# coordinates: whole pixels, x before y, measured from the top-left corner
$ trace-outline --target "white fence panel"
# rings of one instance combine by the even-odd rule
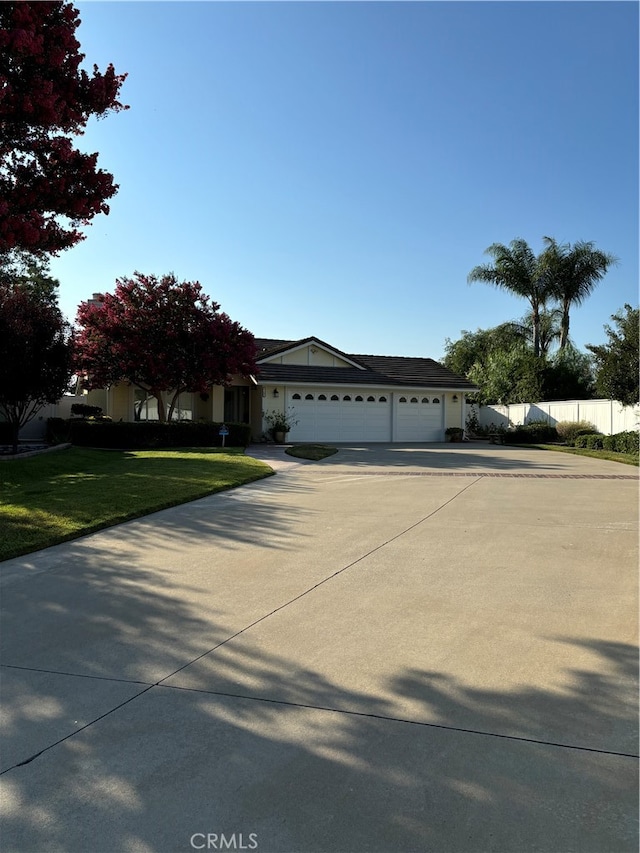
[[[582,420],[592,423],[600,433],[609,435],[624,431],[638,429],[640,425],[640,406],[623,406],[616,401],[606,400],[569,400],[526,404],[498,405],[477,407],[467,406],[468,414],[474,407],[481,426],[517,426],[535,420],[546,420],[552,425],[562,421],[576,422]]]

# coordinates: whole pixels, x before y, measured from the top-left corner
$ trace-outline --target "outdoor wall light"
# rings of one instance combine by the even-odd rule
[[[277,388],[274,388],[273,392],[273,396],[274,398],[278,398],[279,396],[279,392]]]
[[[452,398],[453,403],[458,401],[458,397],[455,393]]]

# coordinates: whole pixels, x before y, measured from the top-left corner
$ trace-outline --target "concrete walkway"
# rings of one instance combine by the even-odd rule
[[[278,469],[277,476],[1,564],[3,647],[2,851],[175,851],[233,849],[304,853],[308,851],[563,851],[617,853],[637,850],[637,664],[638,470],[565,454],[480,445],[352,446],[319,463],[298,462],[274,446],[249,449]]]

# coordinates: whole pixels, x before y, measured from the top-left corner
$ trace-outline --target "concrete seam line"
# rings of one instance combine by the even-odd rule
[[[156,686],[160,686],[166,680],[219,648],[266,619],[298,600],[356,564],[427,520],[441,510],[474,484],[477,480],[470,483],[432,512],[388,540],[316,584],[262,617],[221,642],[211,649],[203,653],[153,684],[148,684],[143,690],[112,708],[88,723],[45,747],[28,758],[0,772],[0,776],[12,770],[29,764],[46,752],[78,734],[141,696]],[[146,683],[144,682],[131,682],[135,683]],[[477,478],[481,480],[481,475]]]
[[[399,723],[454,732],[497,738],[565,749],[590,752],[626,758],[640,758],[637,754],[544,740],[528,737],[440,724],[406,718],[383,715],[374,713],[307,704],[263,697],[209,690],[202,688],[192,688],[175,685],[155,685],[167,689],[188,692],[193,692],[257,702],[261,702],[346,715]]]
[[[121,683],[132,684],[138,684],[148,686],[153,686],[154,682],[149,682],[137,680],[114,677],[115,676],[100,676],[87,674],[56,670],[45,669],[36,667],[30,667],[8,664],[0,664],[0,668],[9,669],[13,669],[30,672],[36,672],[48,674],[53,674],[79,678],[99,680]]]
[[[468,484],[454,495],[431,512],[408,527],[341,568],[312,586],[277,607],[270,612],[262,616],[219,643],[156,682],[155,685],[160,685],[165,681],[238,637],[252,628],[301,599],[341,574],[414,529],[432,517],[455,500],[462,494],[482,479],[483,475],[479,474],[477,479]]]
[[[9,767],[4,770],[0,771],[0,776],[10,771],[29,764],[46,752],[90,727],[99,721],[105,718],[137,698],[150,690],[155,685],[149,685],[143,690],[112,708],[101,715],[65,736],[50,744],[28,758]]]

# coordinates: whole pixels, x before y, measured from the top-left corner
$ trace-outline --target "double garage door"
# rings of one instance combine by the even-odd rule
[[[294,418],[298,421],[289,434],[289,441],[296,442],[386,442],[438,441],[442,439],[442,409],[440,397],[436,396],[401,394],[373,390],[343,389],[316,391],[292,388],[287,391],[286,406],[294,412]]]

